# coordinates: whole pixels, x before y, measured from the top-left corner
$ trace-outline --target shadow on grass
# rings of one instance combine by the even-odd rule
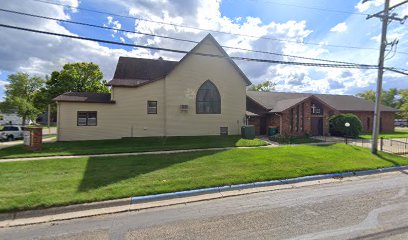
[[[120,181],[125,180],[167,168],[174,165],[204,157],[222,152],[223,151],[201,151],[199,152],[173,154],[143,155],[136,156],[116,157],[93,157],[88,159],[86,169],[81,183],[78,188],[78,192],[84,192],[100,188]]]
[[[396,166],[401,166],[401,164],[396,161],[386,157],[379,154],[375,154],[377,157],[383,160],[391,163],[395,165]]]

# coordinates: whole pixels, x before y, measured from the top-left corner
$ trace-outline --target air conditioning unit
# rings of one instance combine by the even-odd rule
[[[180,105],[180,110],[186,112],[188,111],[188,105]]]

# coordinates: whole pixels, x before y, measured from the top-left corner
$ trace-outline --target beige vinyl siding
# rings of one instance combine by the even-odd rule
[[[244,119],[246,106],[246,86],[245,81],[227,59],[201,56],[195,55],[189,55],[167,76],[165,81],[167,96],[166,102],[167,108],[166,131],[168,136],[191,135],[220,135],[220,127],[228,127],[229,134],[239,134]],[[211,80],[217,87],[221,96],[221,114],[196,114],[196,94],[199,88],[206,80]],[[196,51],[198,52],[222,55],[218,48],[206,40]],[[190,109],[186,112],[180,112],[180,104],[186,104]]]
[[[114,94],[116,103],[112,104],[88,103],[79,103],[59,102],[59,128],[58,136],[60,141],[85,140],[108,139],[116,139],[124,137],[162,136],[164,133],[163,110],[164,112],[163,98],[163,79],[150,84],[142,86],[138,88],[114,88]],[[98,126],[77,126],[77,111],[98,111],[97,116]],[[152,100],[158,102],[157,114],[147,114],[147,100]]]
[[[63,141],[103,139],[113,139],[125,137],[166,136],[213,135],[220,135],[220,127],[228,127],[229,135],[240,134],[240,128],[243,124],[246,107],[246,85],[244,79],[227,59],[192,55],[188,55],[166,78],[136,88],[112,87],[112,99],[116,104],[80,103],[59,102],[59,123],[58,140]],[[212,81],[218,89],[221,96],[221,114],[196,114],[196,94],[199,88],[206,80]],[[98,111],[98,126],[77,126],[77,111]],[[218,48],[211,41],[207,40],[195,50],[199,52],[222,55]],[[157,114],[147,114],[147,104],[149,100],[158,102],[157,109]],[[180,105],[188,105],[188,111],[180,111]]]

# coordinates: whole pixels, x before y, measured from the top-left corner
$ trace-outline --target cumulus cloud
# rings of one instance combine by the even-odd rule
[[[113,38],[115,33],[116,34],[118,31],[119,30],[114,30],[117,29],[121,29],[122,27],[121,23],[117,20],[113,20],[113,17],[112,16],[108,16],[107,19],[107,23],[106,23],[102,26],[114,28],[112,36]]]
[[[330,29],[330,32],[340,32],[338,33],[345,32],[347,29],[347,24],[345,22],[341,22],[343,23],[340,23]]]
[[[232,33],[226,34],[211,32],[221,45],[266,51],[282,54],[298,55],[316,58],[333,54],[334,58],[354,60],[348,51],[339,52],[329,51],[328,43],[345,41],[341,39],[319,39],[321,44],[313,45],[301,44],[312,35],[313,31],[306,21],[266,22],[257,17],[244,16],[232,19],[222,15],[220,9],[221,0],[210,1],[206,0],[185,1],[179,0],[130,1],[124,0],[107,0],[99,6],[96,1],[95,9],[108,8],[112,12],[127,12],[132,16],[153,21],[133,20],[133,30],[149,33],[199,41],[210,32],[199,29],[210,29]],[[100,65],[106,79],[111,79],[119,56],[127,56],[151,58],[163,57],[172,60],[179,60],[183,55],[176,53],[149,50],[138,48],[115,48],[97,43],[31,33],[2,29],[0,33],[0,56],[0,70],[9,72],[24,71],[43,76],[61,68],[66,62],[91,61]],[[375,82],[375,71],[302,67],[290,65],[274,65],[266,63],[244,62],[236,62],[253,83],[257,83],[268,80],[278,83],[277,90],[307,92],[343,93],[356,88],[364,88]],[[5,8],[65,19],[70,19],[72,14],[84,14],[84,12],[64,11],[63,7],[27,1],[24,5],[11,0],[2,1]],[[132,42],[137,44],[184,50],[190,50],[194,44],[138,34],[124,34],[114,31],[112,36],[122,42]],[[36,19],[31,19],[0,13],[4,23],[75,35],[62,25],[56,22]],[[262,54],[227,48],[225,50],[232,56],[291,61],[303,61],[303,60],[285,56]],[[108,16],[104,25],[121,29],[129,25],[129,21]],[[356,31],[349,22],[345,21],[332,28],[345,34],[329,34],[340,37]],[[366,63],[374,59],[372,55],[356,51],[353,56]],[[75,0],[64,0],[67,4],[78,6],[79,2]],[[283,39],[283,41],[274,41],[270,39]],[[257,36],[263,38],[254,38],[247,35]],[[188,28],[175,25],[192,26]],[[170,24],[162,24],[157,22],[165,22]]]

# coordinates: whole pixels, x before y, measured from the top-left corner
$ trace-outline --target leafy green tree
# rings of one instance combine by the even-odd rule
[[[399,91],[399,105],[398,107],[400,111],[401,112],[397,113],[397,117],[400,118],[407,119],[408,117],[408,89],[403,89]]]
[[[49,104],[52,104],[51,113],[54,119],[55,118],[56,112],[56,107],[52,99],[67,92],[86,92],[105,93],[109,92],[109,88],[104,84],[108,83],[103,78],[103,74],[97,64],[84,62],[80,62],[76,63],[69,63],[64,65],[62,70],[52,72],[50,76],[47,76],[45,87],[40,89],[40,90],[36,95],[34,101],[36,106],[43,111],[47,110]]]
[[[253,84],[250,86],[249,86],[248,90],[253,91],[257,91],[270,92],[274,90],[275,90],[276,84],[270,80],[263,82],[259,84]]]
[[[18,116],[22,117],[23,124],[25,124],[27,119],[34,120],[41,111],[37,108],[36,108],[33,101],[35,96],[43,85],[44,84],[44,80],[38,77],[30,77],[29,74],[20,72],[18,73],[9,75],[7,79],[9,83],[6,87],[5,96],[5,101],[0,104],[0,109],[5,112],[17,111]]]
[[[381,104],[385,105],[386,106],[397,108],[399,107],[400,103],[397,98],[398,94],[399,96],[399,91],[395,88],[391,88],[387,91],[388,90],[383,90],[381,96]],[[355,94],[359,97],[363,98],[363,99],[375,102],[376,95],[375,97],[376,92],[372,90],[368,90],[368,91],[361,93]]]

